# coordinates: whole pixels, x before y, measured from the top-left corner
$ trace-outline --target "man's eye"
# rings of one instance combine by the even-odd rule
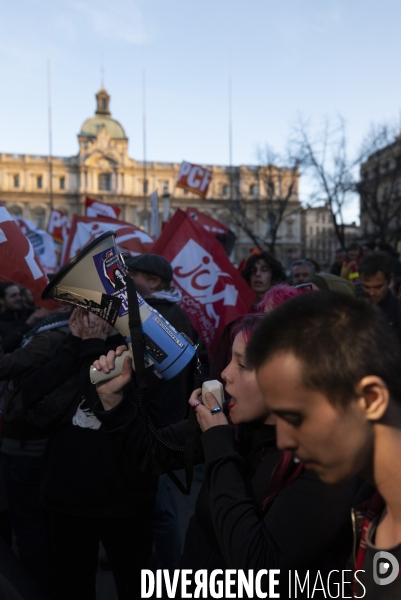
[[[301,416],[293,415],[289,415],[287,416],[283,416],[283,419],[288,423],[295,427],[297,427],[301,425],[302,421],[303,420]]]

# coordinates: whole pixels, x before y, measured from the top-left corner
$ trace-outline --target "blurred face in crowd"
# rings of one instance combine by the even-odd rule
[[[335,253],[334,263],[341,266],[345,259],[345,253],[341,251],[339,251]]]
[[[257,370],[257,380],[267,406],[276,419],[277,446],[283,450],[291,450],[303,462],[306,469],[314,470],[322,481],[333,484],[346,480],[358,473],[362,474],[370,471],[373,442],[373,433],[371,423],[366,417],[365,405],[361,398],[353,399],[346,407],[331,404],[325,395],[318,391],[306,387],[302,379],[302,363],[290,353],[281,353],[275,355]]]
[[[374,251],[367,245],[363,244],[362,247],[362,255],[365,256],[366,256],[372,253]]]
[[[258,298],[262,299],[264,295],[270,288],[272,284],[272,272],[270,268],[264,260],[260,259],[255,263],[250,279],[249,284],[252,290],[257,294]]]
[[[359,257],[359,250],[356,248],[350,248],[347,252],[347,256],[350,261],[354,261],[358,259]]]
[[[312,272],[311,268],[307,265],[297,265],[293,267],[292,275],[293,285],[297,285],[302,284],[308,281],[308,279],[312,276]]]
[[[4,308],[7,310],[20,310],[22,307],[22,299],[18,285],[12,285],[7,288],[5,294],[3,302]]]
[[[132,270],[127,271],[131,277],[134,281],[137,290],[140,295],[145,298],[150,296],[156,291],[159,286],[161,282],[160,278],[149,274],[138,271]]]
[[[30,307],[34,307],[34,299],[32,293],[29,289],[22,287],[24,288],[20,288],[20,292],[23,304],[26,306]]]
[[[247,369],[245,362],[245,351],[246,345],[243,336],[240,332],[235,338],[232,349],[232,360],[222,373],[222,377],[226,384],[225,388],[227,392],[231,397],[228,406],[232,423],[236,424],[257,421],[264,422],[269,418],[270,414],[257,383],[255,371]]]
[[[388,281],[384,273],[379,270],[374,276],[368,277],[361,273],[361,280],[363,287],[364,291],[367,293],[371,303],[376,304],[383,300],[386,295],[389,288],[390,281]]]

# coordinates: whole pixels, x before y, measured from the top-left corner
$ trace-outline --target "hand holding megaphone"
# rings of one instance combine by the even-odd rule
[[[62,267],[42,293],[43,300],[53,298],[82,308],[98,316],[112,326],[130,342],[128,299],[124,263],[115,246],[114,232],[106,232],[91,242],[68,263]],[[195,347],[185,335],[176,331],[163,317],[148,305],[142,297],[136,294],[142,331],[141,343],[146,363],[153,366],[158,375],[166,379],[172,379],[185,368],[195,355]],[[122,365],[115,365],[115,374],[121,373]],[[105,374],[98,372],[98,377],[103,378]],[[119,358],[118,363],[124,361]]]
[[[132,377],[132,359],[125,345],[117,347],[115,351],[110,350],[107,355],[103,355],[97,360],[93,364],[91,368],[91,377],[92,383],[97,383],[97,392],[105,410],[109,410],[115,407],[122,400],[122,390]],[[97,373],[99,382],[96,382],[96,375]]]
[[[93,364],[90,368],[90,379],[92,384],[97,384],[110,381],[112,379],[114,379],[122,374],[123,366],[126,357],[131,358],[129,363],[132,370],[132,361],[133,359],[131,350],[128,350],[126,346],[118,346],[115,352],[110,350],[107,356],[103,355],[96,361]],[[106,359],[110,356],[108,362]]]

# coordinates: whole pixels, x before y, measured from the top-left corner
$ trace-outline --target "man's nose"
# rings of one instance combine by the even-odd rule
[[[276,444],[279,449],[284,450],[296,450],[298,446],[294,435],[291,430],[292,428],[287,425],[282,419],[277,419],[276,426]]]

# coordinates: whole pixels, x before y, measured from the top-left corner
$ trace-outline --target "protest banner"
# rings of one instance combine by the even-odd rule
[[[58,268],[58,259],[53,240],[50,234],[43,230],[37,229],[35,224],[30,220],[20,217],[13,216],[14,220],[18,225],[23,233],[30,241],[40,262],[44,269],[45,273],[55,273]]]
[[[183,161],[181,165],[176,184],[176,186],[184,189],[205,198],[207,194],[209,185],[212,177],[212,171],[203,167]]]
[[[161,235],[152,248],[152,252],[164,257],[172,264],[174,285],[182,292],[181,305],[190,318],[194,327],[201,336],[209,352],[213,352],[226,325],[242,315],[246,314],[254,301],[255,295],[229,260],[221,245],[211,233],[207,231],[183,211],[178,210],[165,227]]]
[[[78,253],[85,246],[100,235],[108,231],[114,231],[116,234],[116,244],[119,251],[120,252],[133,256],[144,253],[149,252],[154,242],[153,238],[147,233],[135,226],[129,223],[111,218],[99,217],[93,218],[74,215],[68,240],[65,246],[62,258],[62,264],[66,263]]]
[[[68,238],[71,225],[70,219],[61,211],[52,209],[50,215],[48,225],[46,230],[52,237],[55,248],[57,259],[57,265],[60,265],[64,245]]]
[[[227,254],[229,255],[233,249],[235,243],[236,237],[229,227],[216,219],[195,208],[187,208],[186,211],[192,219],[196,221],[208,231],[210,231],[219,241],[225,249]]]
[[[69,218],[63,212],[58,210],[52,209],[50,215],[48,225],[46,230],[52,237],[55,243],[57,243],[62,246],[68,237],[71,226],[71,222]]]
[[[98,216],[109,217],[117,219],[120,217],[121,212],[121,208],[116,206],[107,204],[98,200],[86,197],[85,211],[85,215],[89,217],[96,217]]]
[[[41,301],[41,294],[48,282],[48,280],[41,263],[35,252],[32,244],[26,235],[25,236],[17,223],[4,206],[0,206],[0,278],[5,281],[10,281],[28,288],[33,294],[35,305],[52,309],[60,305],[53,301]]]

